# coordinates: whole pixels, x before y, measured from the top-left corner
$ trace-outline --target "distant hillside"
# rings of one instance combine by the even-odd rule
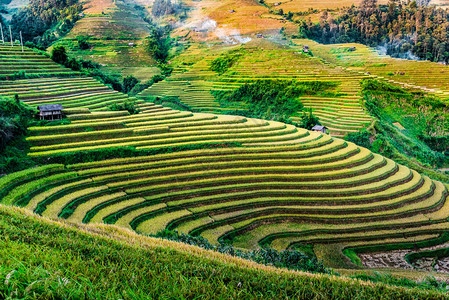
[[[135,2],[129,0],[119,1],[105,0],[107,1],[91,0],[85,3],[84,17],[76,23],[74,27],[67,36],[57,43],[65,46],[72,55],[86,59],[92,60],[103,65],[108,66],[107,71],[115,70],[125,76],[131,74],[142,80],[149,80],[153,75],[161,73],[157,67],[157,63],[152,56],[147,50],[145,44],[145,38],[150,35],[152,26],[143,17],[142,6],[137,6]],[[79,40],[80,36],[85,38],[85,46],[80,47]]]
[[[17,12],[20,8],[24,7],[28,4],[30,0],[1,0],[0,3],[0,10],[2,10],[1,15],[5,20],[10,21],[12,17],[13,14]]]

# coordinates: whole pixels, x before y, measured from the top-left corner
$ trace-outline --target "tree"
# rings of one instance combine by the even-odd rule
[[[171,0],[155,0],[153,5],[152,12],[153,16],[159,17],[171,14],[175,14],[176,13],[181,9],[181,5],[172,3]]]
[[[79,36],[77,36],[78,46],[80,49],[85,50],[89,49],[90,48],[90,44],[88,43],[89,37],[90,36],[81,35]]]
[[[138,82],[139,84],[139,80],[133,76],[131,75],[130,75],[123,79],[123,89],[124,93],[129,93]]]
[[[362,130],[357,132],[350,133],[346,135],[345,140],[352,142],[359,146],[364,147],[369,149],[371,147],[371,143],[370,139],[372,134],[365,129]]]
[[[79,0],[30,0],[28,5],[13,15],[11,22],[14,36],[18,36],[20,30],[21,31],[25,42],[29,41],[34,43],[39,49],[46,49],[50,44],[58,39],[58,37],[65,35],[73,26],[76,21],[80,18],[80,14],[83,8]]]
[[[319,118],[314,115],[311,108],[306,108],[302,113],[300,124],[299,123],[300,127],[310,130],[316,125],[320,125]]]
[[[56,45],[52,50],[51,56],[52,60],[56,62],[56,63],[63,64],[63,65],[67,63],[67,58],[68,58],[65,47],[61,45]]]
[[[6,144],[17,136],[22,135],[26,132],[28,124],[33,120],[33,116],[36,111],[24,103],[19,101],[18,95],[13,98],[15,99],[4,98],[0,98],[0,149],[5,148]]]
[[[160,63],[165,63],[169,56],[169,51],[171,46],[172,40],[166,30],[159,28],[153,28],[150,35],[146,40],[146,47],[148,52]]]
[[[422,59],[449,62],[449,45],[447,37],[449,33],[449,12],[440,8],[420,6],[426,1],[410,2],[403,6],[399,0],[389,0],[389,5],[377,5],[376,0],[364,0],[360,6],[342,9],[338,14],[329,15],[327,11],[323,11],[318,24],[308,24],[304,22],[299,22],[299,34],[314,39],[322,43],[344,43],[348,42],[363,43],[373,47],[381,45],[385,47],[386,53],[394,57],[410,58],[412,54]]]

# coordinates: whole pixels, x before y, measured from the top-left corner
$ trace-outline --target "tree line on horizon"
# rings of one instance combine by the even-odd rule
[[[310,18],[299,22],[299,37],[313,39],[321,43],[329,44],[338,43],[360,43],[372,46],[385,46],[386,54],[396,57],[404,57],[412,55],[418,58],[432,61],[449,63],[449,10],[427,5],[429,1],[410,1],[405,3],[397,0],[390,0],[387,5],[379,5],[377,0],[363,0],[360,6],[345,7],[335,14],[330,13],[326,10],[321,13],[319,22],[313,23]]]

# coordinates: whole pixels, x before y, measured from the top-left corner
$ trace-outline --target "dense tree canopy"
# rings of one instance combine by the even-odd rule
[[[79,14],[82,10],[82,4],[78,3],[78,0],[31,0],[28,6],[24,7],[13,16],[11,23],[13,30],[13,35],[17,38],[21,30],[24,41],[28,41],[33,42],[37,45],[42,48],[48,47],[50,43],[56,40],[58,35],[66,34],[72,28],[74,23],[80,18]]]
[[[418,3],[414,1],[407,4],[394,0],[390,0],[388,5],[378,5],[376,0],[364,0],[359,8],[354,6],[342,10],[336,15],[323,11],[318,24],[310,21],[300,22],[300,32],[303,36],[314,39],[323,43],[335,43],[358,42],[374,46],[385,46],[387,54],[397,57],[409,57],[413,55],[426,60],[449,62],[449,10],[435,7],[429,7],[419,4],[427,4],[428,0],[423,0]]]
[[[160,63],[165,63],[169,56],[169,52],[172,42],[172,40],[169,34],[169,28],[154,27],[149,35],[146,39],[145,44],[148,52]]]

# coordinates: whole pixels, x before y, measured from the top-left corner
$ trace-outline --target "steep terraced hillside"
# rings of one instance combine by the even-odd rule
[[[86,77],[75,77],[71,78],[60,78],[32,79],[9,81],[5,81],[0,83],[0,95],[7,96],[18,95],[21,100],[33,106],[58,103],[62,104],[64,108],[87,108],[91,110],[107,110],[108,106],[114,103],[121,103],[131,98],[124,94],[113,90],[109,87],[92,78]]]
[[[23,53],[21,45],[14,45],[12,48],[10,44],[0,45],[0,78],[8,79],[8,77],[21,72],[22,75],[31,75],[44,77],[55,76],[64,76],[64,77],[76,75],[78,73],[53,62],[51,59],[28,48],[24,47]]]
[[[120,112],[105,112],[71,115],[72,124],[54,127],[30,128],[32,135],[28,140],[32,145],[30,155],[37,158],[53,157],[65,153],[79,153],[124,146],[161,153],[160,149],[173,149],[168,153],[69,165],[49,165],[5,176],[0,182],[2,203],[20,205],[48,217],[61,217],[76,222],[116,224],[146,234],[154,234],[163,229],[171,229],[206,237],[212,242],[231,241],[234,245],[245,248],[255,248],[265,244],[281,250],[304,244],[358,248],[373,245],[415,245],[442,244],[446,238],[448,211],[448,187],[351,143],[277,122],[230,116],[181,112],[146,103],[146,108],[142,113],[130,116]],[[177,151],[197,145],[223,145],[230,142],[238,142],[229,148]]]
[[[135,7],[135,2],[126,0],[122,1],[102,0],[90,0],[86,2],[84,11],[85,17],[78,21],[68,35],[57,43],[65,46],[72,55],[95,61],[108,67],[105,71],[114,70],[125,75],[133,74],[143,81],[149,79],[154,75],[159,73],[156,63],[150,54],[145,50],[144,39],[150,35],[150,25],[142,19],[140,12]],[[89,49],[84,50],[80,48],[77,39],[78,36],[89,36],[88,43]]]
[[[133,100],[140,104],[144,102],[135,98],[131,98],[124,94],[114,90],[95,79],[88,77],[81,77],[80,72],[75,72],[56,63],[44,55],[27,48],[22,52],[21,47],[17,46],[12,47],[4,45],[0,47],[0,75],[4,80],[0,81],[0,96],[11,96],[18,95],[19,99],[33,106],[58,103],[62,104],[65,109],[88,109],[94,111],[103,110],[107,110],[109,105],[116,103],[122,103],[128,100]],[[29,79],[25,79],[7,80],[16,77],[32,77]]]
[[[320,118],[320,122],[328,127],[332,135],[342,136],[350,132],[355,132],[369,125],[373,119],[365,112],[361,98],[359,81],[368,76],[331,65],[320,60],[299,53],[300,48],[284,47],[279,46],[264,40],[255,40],[243,46],[226,47],[209,50],[196,46],[190,48],[178,58],[178,66],[171,77],[165,81],[159,82],[143,92],[139,96],[143,98],[151,99],[151,97],[178,97],[181,102],[191,108],[198,111],[219,112],[226,108],[221,107],[211,94],[211,91],[226,91],[233,90],[247,83],[262,79],[310,81],[332,81],[341,84],[336,91],[339,95],[335,97],[321,96],[299,98],[306,107],[312,108],[315,114]],[[240,55],[236,63],[220,75],[210,70],[211,62],[216,58],[237,51]],[[205,54],[208,50],[210,55]]]
[[[409,88],[420,90],[434,94],[443,99],[449,99],[449,67],[443,64],[426,61],[418,61],[393,58],[389,56],[379,54],[375,49],[361,44],[347,44],[325,45],[309,40],[293,40],[299,45],[309,44],[315,55],[354,71],[369,74],[376,77],[383,78],[393,83],[399,84]],[[355,47],[357,51],[347,51],[351,47]]]

